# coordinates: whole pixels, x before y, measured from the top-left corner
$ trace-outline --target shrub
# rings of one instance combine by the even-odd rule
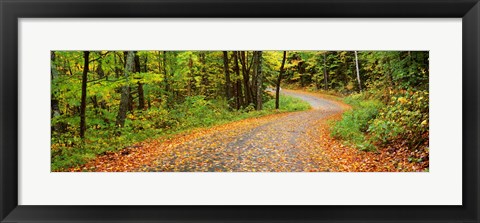
[[[406,143],[410,148],[415,149],[423,143],[428,142],[429,120],[429,99],[427,91],[410,92],[406,91],[398,94],[392,97],[389,104],[381,110],[378,116],[371,124],[368,131],[372,134],[372,140],[379,145],[390,145],[396,143]]]
[[[389,99],[389,103],[386,105],[377,100],[366,99],[366,94],[355,94],[345,98],[345,102],[353,106],[353,110],[345,112],[339,122],[335,123],[332,129],[332,136],[344,140],[351,145],[359,149],[366,150],[372,150],[375,146],[391,146],[395,144],[406,145],[412,149],[416,149],[423,144],[428,144],[429,103],[427,91],[420,91],[414,92],[404,90],[396,92],[391,92],[392,97]]]
[[[370,142],[375,143],[381,145],[386,145],[390,142],[397,138],[403,131],[402,127],[397,123],[396,122],[382,119],[374,119],[368,130],[371,134]]]

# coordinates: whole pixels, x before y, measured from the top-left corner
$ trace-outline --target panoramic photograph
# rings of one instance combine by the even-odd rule
[[[138,51],[50,51],[51,79],[51,172],[429,172],[429,51],[423,51],[164,51],[160,50]]]

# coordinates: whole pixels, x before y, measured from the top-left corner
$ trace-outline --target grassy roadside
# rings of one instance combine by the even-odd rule
[[[368,134],[369,122],[376,117],[384,105],[380,101],[366,98],[363,94],[354,94],[347,96],[342,95],[338,93],[330,91],[319,90],[308,88],[301,88],[297,87],[296,90],[302,91],[306,91],[313,95],[319,96],[336,102],[346,110],[341,116],[341,120],[333,120],[329,122],[332,137],[339,139],[345,144],[353,148],[366,151],[375,151],[376,148],[369,138]]]
[[[371,121],[376,118],[380,111],[384,106],[384,104],[377,100],[364,98],[361,94],[356,94],[344,98],[343,101],[352,107],[352,109],[347,111],[342,115],[342,119],[332,123],[331,134],[335,138],[343,140],[349,146],[360,150],[371,151],[376,151],[376,147],[368,135]]]
[[[411,162],[423,162],[428,159],[429,138],[428,93],[420,91],[414,92],[402,91],[404,92],[392,92],[390,97],[383,100],[369,97],[365,94],[352,94],[344,99],[345,103],[351,105],[353,109],[344,113],[341,120],[333,124],[331,135],[338,139],[344,140],[348,145],[361,150],[375,151],[379,148],[388,148],[393,150],[400,149],[406,149],[414,152],[411,158]]]
[[[342,115],[342,119],[331,122],[331,135],[335,138],[341,140],[347,145],[353,148],[366,151],[377,151],[377,148],[383,148],[388,147],[392,148],[407,147],[414,150],[428,151],[428,92],[392,91],[389,97],[380,99],[373,97],[371,93],[367,92],[350,94],[346,96],[334,92],[328,91],[318,90],[310,88],[301,88],[297,86],[295,89],[310,92],[315,95],[323,97],[337,102],[344,107],[346,111]],[[423,159],[412,159],[421,161]]]
[[[284,96],[280,98],[280,110],[274,109],[275,101],[276,100],[272,99],[264,103],[264,109],[260,111],[254,110],[253,106],[248,106],[241,110],[230,110],[224,101],[218,101],[214,102],[206,100],[202,97],[193,97],[189,98],[182,104],[169,111],[162,109],[150,109],[146,111],[139,111],[142,115],[134,112],[128,115],[124,128],[119,129],[114,126],[99,126],[98,129],[86,132],[86,137],[83,141],[78,137],[53,138],[51,148],[51,171],[63,171],[70,168],[82,165],[95,158],[99,155],[108,152],[114,152],[149,139],[164,137],[166,139],[180,133],[187,133],[200,128],[205,128],[224,124],[250,118],[255,118],[273,114],[306,110],[311,109],[308,103],[296,98],[288,96]]]

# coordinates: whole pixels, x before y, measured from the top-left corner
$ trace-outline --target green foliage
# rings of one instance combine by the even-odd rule
[[[346,102],[351,104],[354,108],[351,110],[344,113],[341,120],[337,122],[333,125],[331,134],[336,138],[344,140],[352,146],[357,148],[361,150],[366,150],[371,151],[376,149],[367,139],[366,133],[369,126],[369,122],[373,119],[378,115],[379,111],[384,105],[376,100],[359,100],[362,96],[358,94],[352,96],[345,99]]]
[[[203,127],[210,126],[215,123],[219,120],[230,119],[230,113],[228,109],[228,106],[224,100],[220,100],[216,101],[206,100],[205,96],[199,96],[186,97],[184,104],[179,104],[173,112],[173,118],[177,120],[182,128]]]
[[[301,111],[311,109],[310,104],[300,99],[288,96],[282,95],[281,94],[279,101],[279,105],[280,111],[292,112],[293,111]],[[275,100],[273,99],[271,100],[270,100],[264,104],[264,109],[269,110],[274,110],[275,108]]]
[[[415,92],[405,91],[397,94],[391,98],[391,102],[383,109],[380,111],[379,115],[371,124],[369,128],[373,141],[382,146],[391,145],[395,143],[406,143],[410,148],[415,149],[423,143],[428,142],[429,104],[429,95],[427,91],[419,91]]]
[[[390,104],[386,105],[377,100],[372,100],[364,99],[366,94],[358,94],[347,97],[344,101],[353,106],[353,109],[344,113],[341,120],[333,124],[332,131],[332,136],[346,141],[351,145],[360,149],[374,150],[375,146],[383,147],[388,146],[392,146],[396,144],[405,145],[412,149],[416,149],[420,146],[428,142],[428,124],[429,120],[428,113],[428,91],[422,91],[412,92],[410,91],[401,91],[392,96]]]
[[[305,110],[311,108],[305,101],[285,96],[280,97],[280,110],[274,110],[274,101],[267,93],[262,94],[264,110],[256,110],[256,93],[276,84],[283,56],[283,51],[264,51],[262,67],[263,83],[258,85],[253,66],[253,51],[238,52],[228,51],[226,61],[222,51],[138,51],[135,58],[135,71],[125,77],[126,56],[122,51],[91,51],[86,93],[86,132],[84,140],[79,137],[82,87],[82,73],[84,65],[83,51],[55,51],[51,60],[52,71],[51,82],[52,110],[51,114],[52,138],[51,152],[52,170],[60,170],[79,165],[106,151],[114,151],[146,139],[247,118],[280,112]],[[428,143],[428,51],[358,51],[362,94],[355,94],[360,91],[356,77],[354,51],[288,51],[281,88],[307,88],[312,91],[322,89],[326,92],[337,95],[351,95],[344,100],[355,108],[345,113],[342,120],[334,125],[333,136],[348,141],[362,150],[373,150],[375,146],[386,146],[401,143],[413,148]],[[120,109],[121,89],[128,85],[129,93],[127,117],[123,127],[116,126],[116,120]],[[230,86],[226,86],[226,73],[229,74]],[[247,77],[248,93],[245,87],[244,72]],[[226,99],[228,93],[235,96]]]
[[[365,90],[362,94],[348,96],[345,101],[354,107],[353,111],[346,112],[341,121],[335,124],[333,135],[348,141],[353,144],[358,144],[363,148],[362,144],[368,144],[368,147],[407,146],[413,150],[428,143],[428,95],[429,53],[422,51],[377,51],[373,52],[359,52],[360,74]],[[342,93],[349,93],[350,86],[353,82],[353,75],[347,78],[339,76],[337,72],[348,60],[348,53],[339,52],[329,53],[329,72],[331,80],[329,87],[333,88]],[[372,116],[361,102],[375,100],[380,102],[384,105],[377,108],[376,114]]]

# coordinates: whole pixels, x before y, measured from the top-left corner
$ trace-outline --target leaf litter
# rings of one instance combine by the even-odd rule
[[[301,94],[307,96],[306,100],[314,100],[314,103],[320,103],[319,109],[313,109],[309,111],[275,114],[257,118],[252,118],[208,128],[194,130],[189,132],[145,141],[136,145],[124,148],[116,152],[108,152],[100,156],[83,166],[70,169],[70,171],[122,172],[376,172],[423,171],[428,170],[428,156],[425,152],[411,151],[405,147],[379,149],[377,152],[366,152],[344,145],[341,141],[333,139],[330,135],[330,129],[329,120],[337,120],[341,118],[342,111],[347,110],[349,106],[318,93],[311,93],[290,91],[286,94]]]

